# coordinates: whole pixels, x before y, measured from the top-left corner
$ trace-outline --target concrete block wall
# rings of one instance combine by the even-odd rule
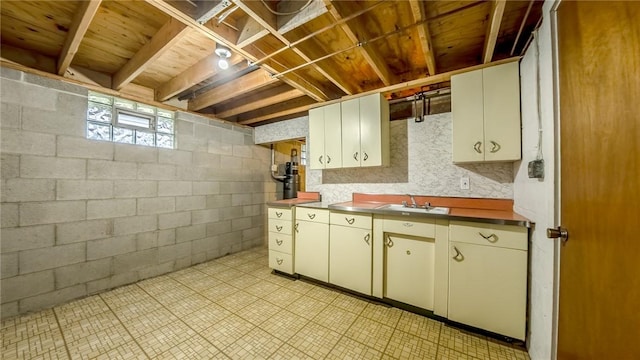
[[[253,130],[183,112],[177,112],[176,131],[177,150],[164,149],[86,140],[87,88],[6,68],[1,68],[0,118],[1,192],[1,277],[0,295],[2,318],[51,306],[145,278],[172,271],[260,244],[265,244],[266,201],[275,198],[275,184],[269,177],[270,153],[268,148],[253,144]]]

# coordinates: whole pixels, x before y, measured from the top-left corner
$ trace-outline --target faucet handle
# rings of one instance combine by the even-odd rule
[[[403,199],[402,204],[404,207],[408,207],[407,201],[404,200]]]

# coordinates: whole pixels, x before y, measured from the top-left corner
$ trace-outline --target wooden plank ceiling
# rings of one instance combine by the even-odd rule
[[[451,72],[522,55],[541,16],[542,1],[418,1],[249,0],[168,0],[122,1],[87,0],[83,1],[1,1],[1,51],[3,64],[15,63],[38,70],[71,78],[139,99],[165,103],[233,122],[253,126],[303,115],[315,104],[378,90],[391,98],[446,85]],[[231,49],[228,69],[223,70],[217,67],[216,43]]]

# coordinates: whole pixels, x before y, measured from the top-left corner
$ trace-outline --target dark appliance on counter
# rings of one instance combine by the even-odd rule
[[[278,167],[278,175],[271,174],[272,178],[278,181],[283,183],[283,199],[297,198],[297,194],[300,184],[300,180],[298,170],[298,154],[297,149],[291,149],[291,161],[284,163],[284,175],[280,175],[282,167],[280,164]],[[272,146],[272,159],[274,159],[273,148]]]

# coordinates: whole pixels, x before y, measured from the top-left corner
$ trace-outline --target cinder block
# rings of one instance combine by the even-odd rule
[[[238,218],[232,219],[232,231],[236,231],[245,230],[251,228],[252,224],[251,218],[250,217],[247,217],[243,218]]]
[[[210,237],[214,236],[231,232],[231,220],[224,220],[226,221],[221,221],[207,224],[206,233],[207,236]]]
[[[52,79],[38,75],[28,73],[24,73],[24,82],[30,83],[42,86],[47,88],[61,90],[61,91],[73,93],[82,96],[87,97],[88,93],[87,88],[69,82]]]
[[[46,178],[75,179],[83,179],[86,175],[86,161],[81,159],[71,159],[51,157],[29,156],[22,156],[20,163],[20,176],[24,178]]]
[[[19,305],[20,310],[22,313],[32,311],[34,311],[46,308],[51,307],[57,304],[65,303],[71,300],[80,298],[86,296],[86,285],[83,284],[78,285],[58,290],[48,293],[20,300]]]
[[[158,181],[158,196],[188,196],[192,195],[192,181]]]
[[[192,243],[192,253],[195,254],[202,253],[206,253],[216,249],[219,247],[218,240],[218,236],[213,236],[211,237],[207,237],[202,239],[194,240]]]
[[[160,230],[158,233],[158,246],[164,246],[174,244],[176,243],[176,230],[174,229],[167,229],[165,230]]]
[[[263,209],[264,205],[248,205],[243,207],[243,216],[257,216],[263,214]]]
[[[114,274],[125,273],[147,267],[158,263],[158,249],[156,248],[126,254],[118,255],[113,258],[113,266]]]
[[[235,156],[220,155],[220,168],[229,170],[230,169],[241,169],[242,167],[242,163],[241,158],[233,157]]]
[[[253,195],[252,193],[252,198],[251,203],[254,204],[263,204],[269,201],[269,196],[271,195],[264,193],[254,193]]]
[[[233,145],[233,151],[232,155],[236,157],[245,158],[252,158],[253,156],[253,151],[252,149],[253,145]]]
[[[20,158],[18,155],[14,155],[2,153],[0,156],[0,174],[2,179],[6,179],[15,178],[19,177],[20,162]]]
[[[209,139],[208,144],[207,152],[212,154],[225,155],[232,155],[233,153],[233,145],[224,142],[219,140],[210,140]]]
[[[206,138],[198,138],[193,135],[181,135],[179,132],[176,136],[177,148],[180,150],[188,151],[207,152],[208,148],[208,142]]]
[[[114,143],[105,141],[90,140],[80,137],[58,136],[57,141],[57,156],[63,157],[84,158],[94,159],[113,160],[114,156]]]
[[[169,164],[183,166],[188,166],[192,164],[192,152],[172,149],[158,149],[158,162],[161,164]]]
[[[220,129],[216,127],[209,126],[208,124],[201,124],[195,123],[194,134],[196,138],[203,138],[209,140],[220,140]]]
[[[259,238],[265,238],[264,233],[264,229],[261,227],[252,227],[242,231],[242,239],[243,241],[247,240],[251,240]]]
[[[46,293],[54,290],[54,275],[52,270],[51,270],[6,278],[1,280],[1,302],[5,303],[40,294]]]
[[[48,110],[56,108],[58,99],[58,91],[17,81],[2,78],[0,84],[0,98],[3,102],[20,105],[25,107],[43,110]]]
[[[172,213],[164,214],[160,214],[158,217],[158,225],[159,229],[167,229],[181,227],[191,225],[191,212],[187,211],[185,212]]]
[[[137,199],[137,211],[138,215],[144,215],[164,213],[175,212],[175,197],[158,197],[156,198],[145,198]]]
[[[200,224],[219,221],[220,219],[219,213],[218,209],[209,209],[205,210],[197,210],[192,212],[192,224]]]
[[[187,197],[181,196],[183,197],[176,197],[176,211],[193,210],[198,210],[206,208],[206,196],[185,196]]]
[[[5,185],[2,190],[2,202],[17,202],[40,201],[55,200],[55,187],[56,181],[48,179],[26,179],[17,178],[13,179],[7,179]]]
[[[220,247],[223,253],[229,252],[231,253],[239,251],[242,249],[241,244],[241,234],[240,230],[235,232],[231,232],[224,234],[220,234]]]
[[[5,319],[19,315],[18,301],[13,301],[15,302],[3,303],[1,304],[0,309],[0,313],[2,317],[2,319]]]
[[[20,204],[20,226],[43,224],[50,224],[64,222],[69,222],[83,220],[86,218],[86,206],[84,201],[56,201],[52,202],[46,202],[24,203]]]
[[[84,137],[86,129],[86,122],[82,119],[86,119],[87,107],[87,98],[65,93],[58,93],[56,104],[55,108],[43,109],[23,106],[22,119],[22,129],[27,130],[64,135]]]
[[[194,134],[194,123],[189,121],[180,120],[176,120],[175,124],[176,128],[176,134],[179,135],[186,135],[193,136]]]
[[[191,242],[178,243],[179,244],[162,247],[158,248],[158,262],[162,263],[165,262],[175,260],[180,258],[187,257],[191,255]]]
[[[142,163],[158,163],[158,152],[157,148],[137,145],[123,144],[115,144],[115,152],[114,159],[117,161],[133,162]]]
[[[0,232],[2,240],[1,243],[1,249],[2,253],[6,253],[54,246],[55,238],[54,225],[41,225],[39,226],[34,226],[11,228],[2,228]]]
[[[113,275],[107,278],[93,281],[87,283],[87,294],[94,294],[105,290],[114,288],[120,286],[137,282],[140,278],[137,271],[130,271],[130,272]]]
[[[0,276],[3,279],[11,277],[18,275],[18,255],[17,251],[12,253],[4,253],[1,255],[0,264],[1,265]]]
[[[131,253],[136,251],[136,240],[135,235],[128,235],[124,236],[119,236],[96,240],[91,240],[86,243],[87,251],[87,260],[93,260],[110,257],[122,254]]]
[[[180,243],[194,240],[204,238],[206,235],[206,227],[203,223],[198,225],[196,225],[178,228],[176,230],[176,243]]]
[[[58,245],[67,244],[105,238],[111,236],[113,232],[113,220],[92,220],[90,221],[85,221],[79,222],[58,224],[56,227],[56,244]]]
[[[221,208],[230,207],[232,203],[231,202],[232,197],[229,193],[224,195],[217,195],[207,196],[206,203],[206,207],[209,208]]]
[[[114,186],[113,181],[103,180],[57,180],[56,192],[57,200],[73,200],[96,199],[109,199],[114,197],[113,190]]]
[[[119,181],[114,181],[114,196],[117,198],[132,198],[155,197],[158,195],[158,186],[156,181],[126,180]]]
[[[252,200],[252,194],[248,193],[249,194],[232,194],[232,206],[236,206],[249,205],[253,203]]]
[[[193,166],[204,167],[220,168],[220,155],[208,153],[209,152],[193,152]]]
[[[136,199],[111,199],[107,200],[89,200],[87,203],[87,219],[115,218],[119,217],[136,215]]]
[[[177,179],[185,181],[203,181],[209,179],[209,171],[215,169],[211,168],[202,167],[186,166],[178,166],[176,170],[177,172]]]
[[[158,231],[149,232],[141,233],[136,234],[136,251],[139,251],[147,249],[154,248],[158,247]]]
[[[193,195],[210,195],[219,194],[220,190],[220,185],[218,182],[204,181],[199,181],[197,182],[193,182]]]
[[[111,271],[111,259],[106,259],[86,262],[68,266],[61,267],[54,270],[54,272],[56,283],[56,288],[60,289],[79,284],[85,283],[94,280],[105,278],[109,276]]]
[[[14,227],[18,226],[19,222],[19,217],[18,204],[6,203],[0,204],[0,209],[1,227],[3,228]]]
[[[175,260],[175,264],[174,266],[176,270],[183,269],[191,266],[192,265],[191,256],[189,256],[185,257],[179,258]]]
[[[177,180],[176,170],[176,166],[172,165],[146,164],[139,164],[137,174],[137,178],[143,180]]]
[[[250,170],[256,173],[263,172],[264,172],[264,169],[269,169],[269,165],[264,163],[261,161],[256,159],[250,158],[243,158],[242,161],[242,168],[245,170]]]
[[[150,215],[148,216],[137,216],[118,218],[114,219],[114,235],[118,236],[121,235],[132,234],[144,232],[157,230],[157,215]]]
[[[47,156],[54,156],[56,152],[56,144],[55,135],[33,132],[9,129],[3,129],[1,133],[0,148],[2,152],[10,153]],[[2,121],[4,124],[4,117]]]
[[[86,261],[85,243],[72,244],[56,246],[31,250],[27,250],[19,252],[19,264],[20,274],[30,273],[78,263]]]
[[[137,164],[135,163],[100,160],[88,160],[87,177],[89,179],[107,180],[114,179],[136,179],[137,175]]]
[[[141,279],[144,279],[153,277],[168,273],[174,271],[174,261],[170,261],[138,270]]]
[[[243,207],[241,206],[237,206],[235,207],[231,207],[221,208],[220,211],[220,218],[223,220],[233,219],[244,216],[243,215]]]
[[[0,67],[0,77],[2,78],[14,80],[22,80],[22,78],[23,72],[13,69],[6,67]]]

